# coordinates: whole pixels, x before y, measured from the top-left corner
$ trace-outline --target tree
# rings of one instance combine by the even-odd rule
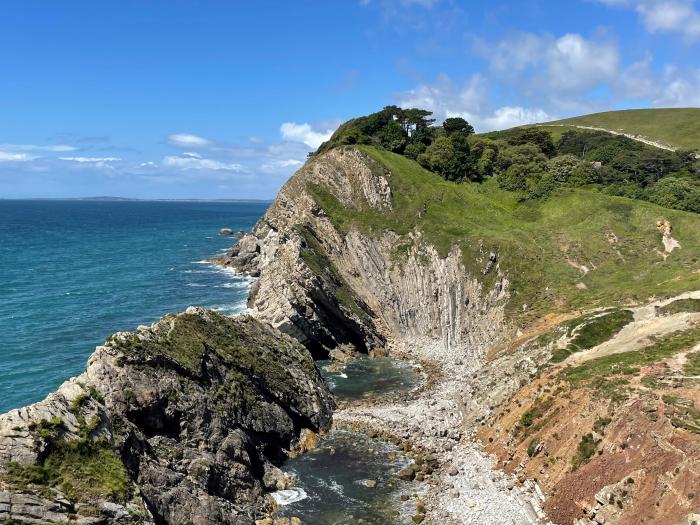
[[[470,148],[466,134],[456,133],[455,134],[438,136],[431,145],[426,148],[425,152],[418,156],[419,163],[428,169],[437,173],[447,180],[455,181],[464,180],[479,180],[479,175],[474,165],[474,160],[470,154]]]
[[[408,139],[407,135],[400,124],[394,120],[390,120],[385,125],[378,133],[378,138],[382,147],[393,152],[399,152],[403,151]]]
[[[573,155],[568,154],[552,158],[547,163],[547,172],[551,174],[554,181],[558,183],[566,183],[572,175],[576,169],[582,165],[584,161]]]
[[[447,134],[450,135],[454,133],[461,133],[466,135],[470,135],[474,134],[474,128],[464,119],[460,117],[452,117],[446,119],[443,123],[443,127]]]
[[[546,170],[547,158],[535,144],[527,143],[522,145],[501,147],[496,164],[497,179],[499,186],[510,191],[516,191],[528,189],[536,184]]]
[[[700,185],[689,178],[674,177],[661,178],[657,183],[650,187],[648,193],[650,201],[659,205],[667,207],[700,213]]]
[[[552,137],[550,132],[544,129],[540,129],[535,127],[530,127],[526,128],[520,128],[507,137],[508,144],[517,145],[532,144],[536,146],[548,157],[553,157],[556,153],[556,148],[553,142]]]
[[[427,147],[424,143],[420,142],[410,142],[404,150],[403,155],[411,159],[415,160],[423,153],[424,153]]]

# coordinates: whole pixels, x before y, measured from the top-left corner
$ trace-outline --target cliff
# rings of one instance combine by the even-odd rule
[[[697,380],[690,372],[683,375],[680,360],[694,358],[696,317],[679,311],[669,320],[654,307],[672,303],[676,295],[700,288],[700,220],[696,215],[584,189],[565,189],[545,200],[522,201],[489,181],[473,185],[446,181],[404,157],[369,146],[340,146],[314,156],[290,179],[256,227],[217,262],[258,278],[248,301],[254,315],[299,340],[318,358],[349,348],[365,353],[385,348],[427,363],[435,380],[419,394],[401,403],[344,410],[336,414],[336,422],[407,437],[441,459],[431,477],[429,517],[439,524],[474,514],[460,494],[481,499],[483,523],[500,523],[503,516],[527,516],[526,524],[545,520],[540,503],[558,523],[597,523],[665,523],[664,514],[683,524],[700,510],[694,492],[686,488],[696,478],[684,461],[695,462],[697,444],[694,397],[686,389],[680,406],[667,387]],[[523,492],[503,494],[487,480],[472,491],[478,454],[459,435],[476,433],[506,472],[515,476]],[[634,456],[627,448],[636,430],[617,415],[649,413],[657,409],[660,424],[646,420],[644,449]],[[643,318],[629,326],[644,327],[646,336],[633,345],[634,332],[625,331],[618,361],[604,350],[629,320],[628,307]],[[671,338],[680,331],[679,343],[666,353],[655,354],[655,338]],[[681,473],[677,483],[653,484],[671,463]],[[568,357],[580,350],[592,362],[579,369]],[[653,442],[669,450],[682,444],[677,454],[653,456]],[[678,371],[659,384],[659,370],[673,365]],[[602,439],[600,419],[611,424],[610,439]],[[637,472],[643,463],[650,474],[646,477]]]
[[[477,356],[501,337],[505,325],[504,308],[508,294],[508,280],[501,274],[496,255],[482,247],[477,249],[472,261],[480,270],[476,272],[467,272],[461,250],[451,248],[442,255],[418,227],[402,236],[387,226],[396,201],[391,184],[398,175],[363,151],[355,148],[337,148],[312,159],[284,185],[272,206],[250,234],[237,243],[218,262],[259,278],[254,285],[249,301],[257,316],[300,340],[317,356],[324,356],[331,350],[348,345],[361,352],[382,348],[389,342],[403,338],[440,339],[446,349],[461,345]],[[322,204],[325,198],[329,208],[342,208],[344,213],[360,220],[369,213],[377,223],[358,226],[340,224]],[[490,274],[487,285],[481,281],[486,274]]]
[[[0,523],[56,523],[251,524],[270,509],[265,492],[283,487],[287,480],[275,465],[309,432],[321,432],[330,426],[333,401],[306,349],[292,339],[250,317],[229,318],[207,310],[192,308],[183,313],[168,315],[155,324],[130,333],[116,333],[90,357],[85,373],[67,382],[41,402],[0,416]]]

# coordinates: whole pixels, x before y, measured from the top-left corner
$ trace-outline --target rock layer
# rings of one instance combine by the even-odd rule
[[[41,402],[0,416],[0,523],[58,523],[251,524],[270,508],[265,493],[284,485],[286,479],[275,465],[299,444],[299,436],[322,431],[330,427],[333,402],[307,350],[295,340],[250,317],[228,318],[207,310],[192,308],[183,313],[168,315],[151,327],[114,335],[90,357],[85,373],[67,382]]]
[[[346,231],[334,224],[318,203],[318,195],[326,192],[347,209],[387,211],[392,207],[389,171],[360,150],[353,148],[337,148],[312,159],[287,182],[270,208],[254,229],[217,262],[258,278],[249,301],[257,316],[298,339],[319,356],[338,346],[352,345],[364,353],[397,338],[442,339],[445,349],[463,345],[476,358],[495,342],[502,339],[506,325],[503,312],[508,295],[508,280],[501,274],[495,254],[481,253],[476,264],[496,275],[494,287],[485,290],[478,275],[470,275],[464,267],[461,250],[455,249],[443,258],[419,231],[413,232],[411,245],[401,257],[396,257],[401,238],[389,230],[375,231],[370,235],[353,227]]]

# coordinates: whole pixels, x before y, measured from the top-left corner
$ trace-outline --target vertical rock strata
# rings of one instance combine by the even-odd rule
[[[318,202],[317,195],[329,194],[348,210],[386,212],[392,209],[391,173],[356,148],[337,148],[312,159],[285,184],[274,203],[252,232],[217,261],[257,278],[249,303],[259,317],[298,339],[319,356],[337,347],[350,344],[363,353],[397,338],[441,339],[447,349],[462,345],[476,358],[502,336],[505,323],[503,312],[508,295],[508,280],[501,274],[494,254],[481,254],[484,271],[497,275],[493,287],[486,290],[478,278],[465,270],[461,251],[455,248],[443,258],[420,231],[412,232],[410,245],[397,257],[402,239],[390,230],[375,229],[370,232],[351,227],[345,230],[334,223]]]

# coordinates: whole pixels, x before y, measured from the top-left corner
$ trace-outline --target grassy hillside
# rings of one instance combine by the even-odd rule
[[[559,124],[579,126],[587,126],[603,128],[607,130],[637,135],[681,149],[700,150],[700,108],[679,108],[677,109],[645,109],[614,111],[594,114],[556,121],[548,124]]]
[[[368,207],[361,211],[345,208],[329,193],[318,187],[311,188],[317,200],[340,230],[356,227],[371,234],[388,228],[405,237],[395,245],[397,258],[405,254],[410,242],[406,234],[416,228],[423,231],[426,239],[445,255],[454,244],[463,250],[465,266],[480,277],[484,264],[483,252],[495,251],[510,282],[512,314],[525,315],[525,321],[534,319],[549,311],[610,304],[614,302],[640,300],[652,296],[662,296],[700,287],[700,217],[695,214],[667,209],[640,201],[605,195],[592,190],[563,189],[548,199],[519,202],[514,193],[501,190],[493,179],[480,184],[450,182],[424,169],[416,162],[399,155],[368,146],[356,146],[382,166],[391,171],[390,182],[393,198],[393,212],[381,213]],[[661,235],[655,227],[658,219],[669,219],[682,247],[664,259]],[[495,275],[481,277],[487,285],[492,283]]]

